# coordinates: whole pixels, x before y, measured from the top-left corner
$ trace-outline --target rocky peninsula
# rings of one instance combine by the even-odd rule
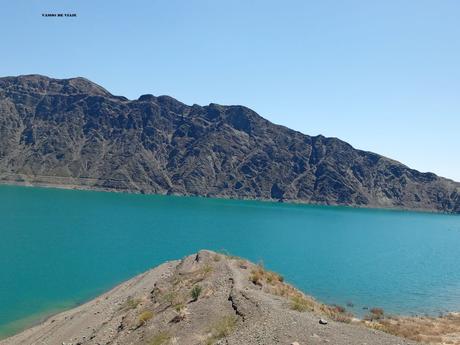
[[[391,345],[416,344],[415,340],[437,344],[459,344],[460,324],[458,317],[432,318],[385,318],[377,308],[364,320],[355,319],[343,307],[324,305],[285,282],[282,276],[244,259],[204,250],[180,260],[170,261],[125,282],[99,297],[80,306],[51,317],[41,324],[1,341],[0,345],[36,345],[40,344],[79,345],[106,345],[215,344],[301,344],[332,344],[341,345],[372,344]],[[402,338],[387,332],[407,337]]]

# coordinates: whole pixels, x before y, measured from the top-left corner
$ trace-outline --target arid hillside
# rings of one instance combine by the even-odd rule
[[[399,208],[447,212],[460,212],[460,184],[431,173],[421,173],[393,160],[371,152],[360,151],[340,139],[306,135],[288,128],[273,124],[244,106],[225,106],[216,104],[188,106],[168,96],[144,95],[135,100],[113,95],[101,87],[83,78],[55,79],[37,75],[0,78],[0,182],[9,183],[37,184],[134,192],[270,200],[369,207]]]

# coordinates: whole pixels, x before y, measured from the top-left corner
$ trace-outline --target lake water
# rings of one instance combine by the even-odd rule
[[[0,335],[5,336],[52,312],[73,306],[99,294],[116,284],[167,260],[179,258],[202,249],[224,250],[257,262],[262,260],[265,266],[282,274],[286,280],[322,301],[344,305],[353,301],[352,312],[363,314],[363,307],[381,307],[390,313],[411,314],[460,310],[460,216],[423,213],[299,205],[250,201],[221,200],[200,198],[140,195],[18,187],[0,186]]]

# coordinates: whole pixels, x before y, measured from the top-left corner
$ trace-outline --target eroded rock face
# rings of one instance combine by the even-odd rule
[[[0,178],[5,181],[17,181],[84,186],[95,188],[123,190],[134,192],[295,201],[311,203],[403,208],[452,212],[460,212],[460,184],[439,177],[431,173],[420,173],[397,162],[373,153],[357,150],[339,139],[320,136],[312,137],[269,122],[246,107],[211,104],[207,106],[188,106],[168,96],[143,95],[136,101],[113,95],[101,87],[83,78],[59,80],[36,75],[0,78]]]

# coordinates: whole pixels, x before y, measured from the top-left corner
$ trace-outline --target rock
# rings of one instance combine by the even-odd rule
[[[319,324],[323,325],[327,325],[328,324],[327,320],[323,319],[320,319],[319,322]]]
[[[171,320],[170,323],[177,323],[184,320],[186,317],[186,315],[181,314],[177,314],[179,315],[175,315]]]
[[[296,341],[294,342],[292,342],[291,345],[301,345]]]
[[[254,199],[362,206],[407,208],[460,213],[460,184],[429,173],[421,173],[377,154],[358,150],[341,140],[322,136],[309,136],[269,122],[250,109],[243,106],[225,106],[214,104],[206,106],[188,106],[168,96],[143,95],[136,101],[113,95],[102,87],[83,78],[54,79],[38,75],[0,78],[0,180],[7,182],[24,181],[21,183],[81,186],[87,188],[148,193]]]

